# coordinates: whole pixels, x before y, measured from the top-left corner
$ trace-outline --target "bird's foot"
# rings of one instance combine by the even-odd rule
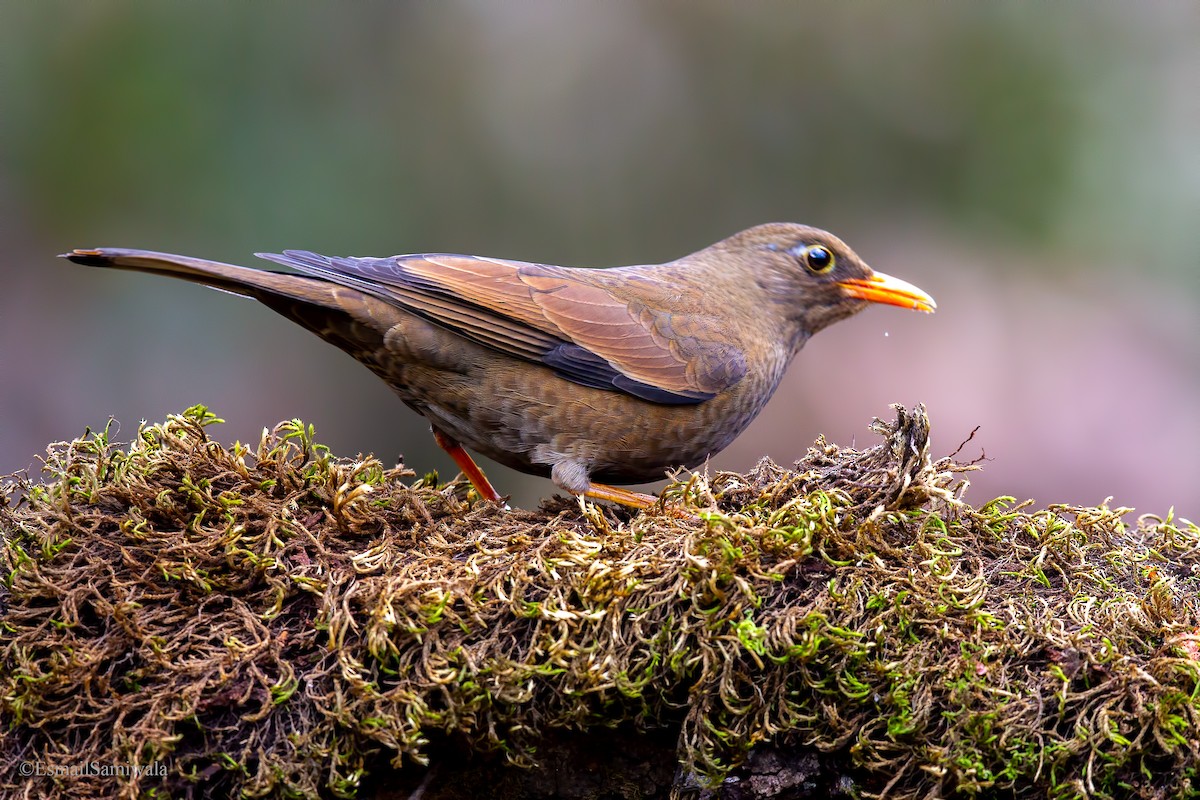
[[[648,495],[603,484],[591,483],[588,489],[581,493],[586,497],[594,499],[603,500],[643,510],[651,507],[659,501],[654,495]]]
[[[665,502],[654,496],[618,488],[603,484],[591,483],[589,489],[582,493],[582,496],[611,502],[642,510],[657,506],[664,515],[683,520],[693,520],[698,519],[696,515],[683,507],[672,502]]]

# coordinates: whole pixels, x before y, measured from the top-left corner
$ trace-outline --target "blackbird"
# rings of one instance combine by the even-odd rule
[[[329,257],[305,251],[256,254],[295,272],[254,269],[177,255],[130,249],[75,250],[61,256],[80,264],[165,274],[253,298],[349,353],[383,379],[407,405],[430,421],[433,434],[484,499],[502,501],[464,446],[520,471],[548,477],[569,493],[645,508],[656,498],[609,485],[647,482],[662,478],[667,467],[694,467],[722,450],[749,425],[771,397],[793,357],[812,334],[876,302],[932,313],[934,299],[910,283],[873,271],[844,242],[826,231],[798,224],[774,223],[750,228],[697,252],[664,264],[591,269],[439,253],[373,258]]]

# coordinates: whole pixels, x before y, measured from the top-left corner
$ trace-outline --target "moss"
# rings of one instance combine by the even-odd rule
[[[664,491],[666,506],[638,514],[556,498],[535,511],[505,511],[475,500],[465,487],[365,458],[336,459],[300,421],[281,424],[255,447],[222,447],[207,432],[219,419],[198,406],[117,446],[105,429],[48,449],[42,483],[12,477],[0,515],[4,596],[0,598],[0,790],[33,796],[354,796],[383,769],[413,774],[449,741],[532,766],[560,732],[615,728],[675,731],[682,786],[718,786],[767,743],[826,754],[856,793],[901,797],[994,795],[1116,797],[1193,795],[1200,754],[1200,528],[1171,516],[1131,519],[1124,508],[1058,506],[1038,511],[1003,497],[974,508],[962,499],[968,467],[930,459],[925,413],[898,409],[895,422],[874,424],[884,443],[862,452],[819,442],[790,470],[764,460],[750,473],[685,474]],[[66,766],[165,763],[166,775],[20,776],[19,762]]]

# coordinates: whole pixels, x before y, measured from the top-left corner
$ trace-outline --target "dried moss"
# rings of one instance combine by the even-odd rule
[[[861,452],[818,442],[792,470],[765,461],[749,474],[687,475],[664,492],[669,508],[638,514],[556,499],[537,511],[501,511],[456,484],[445,486],[371,459],[335,459],[299,421],[280,425],[254,450],[222,447],[205,432],[215,417],[200,407],[140,431],[131,446],[115,446],[104,431],[49,448],[43,483],[13,478],[0,514],[4,592],[0,600],[0,794],[15,796],[356,796],[368,771],[418,769],[443,740],[535,765],[540,744],[561,730],[677,730],[681,786],[719,786],[748,753],[768,742],[836,757],[844,787],[861,796],[1184,797],[1200,792],[1200,528],[1169,516],[1127,521],[1128,508],[1056,506],[1037,512],[1003,497],[976,508],[961,501],[963,467],[929,458],[928,422],[921,408],[874,426],[885,442]],[[163,764],[168,775],[21,776],[20,765]]]

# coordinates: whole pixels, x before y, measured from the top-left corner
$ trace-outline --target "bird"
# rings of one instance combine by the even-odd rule
[[[348,353],[385,381],[404,403],[429,421],[436,443],[450,455],[482,499],[504,503],[467,449],[523,472],[547,477],[569,494],[646,509],[658,499],[620,486],[660,480],[672,468],[695,468],[725,448],[752,422],[774,393],[792,359],[812,335],[876,302],[931,313],[937,308],[932,297],[910,283],[872,270],[845,242],[825,230],[796,223],[769,223],[744,230],[698,251],[666,263],[603,268],[583,268],[447,253],[427,253],[386,257],[332,257],[298,249],[255,255],[289,270],[251,268],[167,253],[121,248],[77,249],[60,256],[78,264],[168,275],[254,299]]]

